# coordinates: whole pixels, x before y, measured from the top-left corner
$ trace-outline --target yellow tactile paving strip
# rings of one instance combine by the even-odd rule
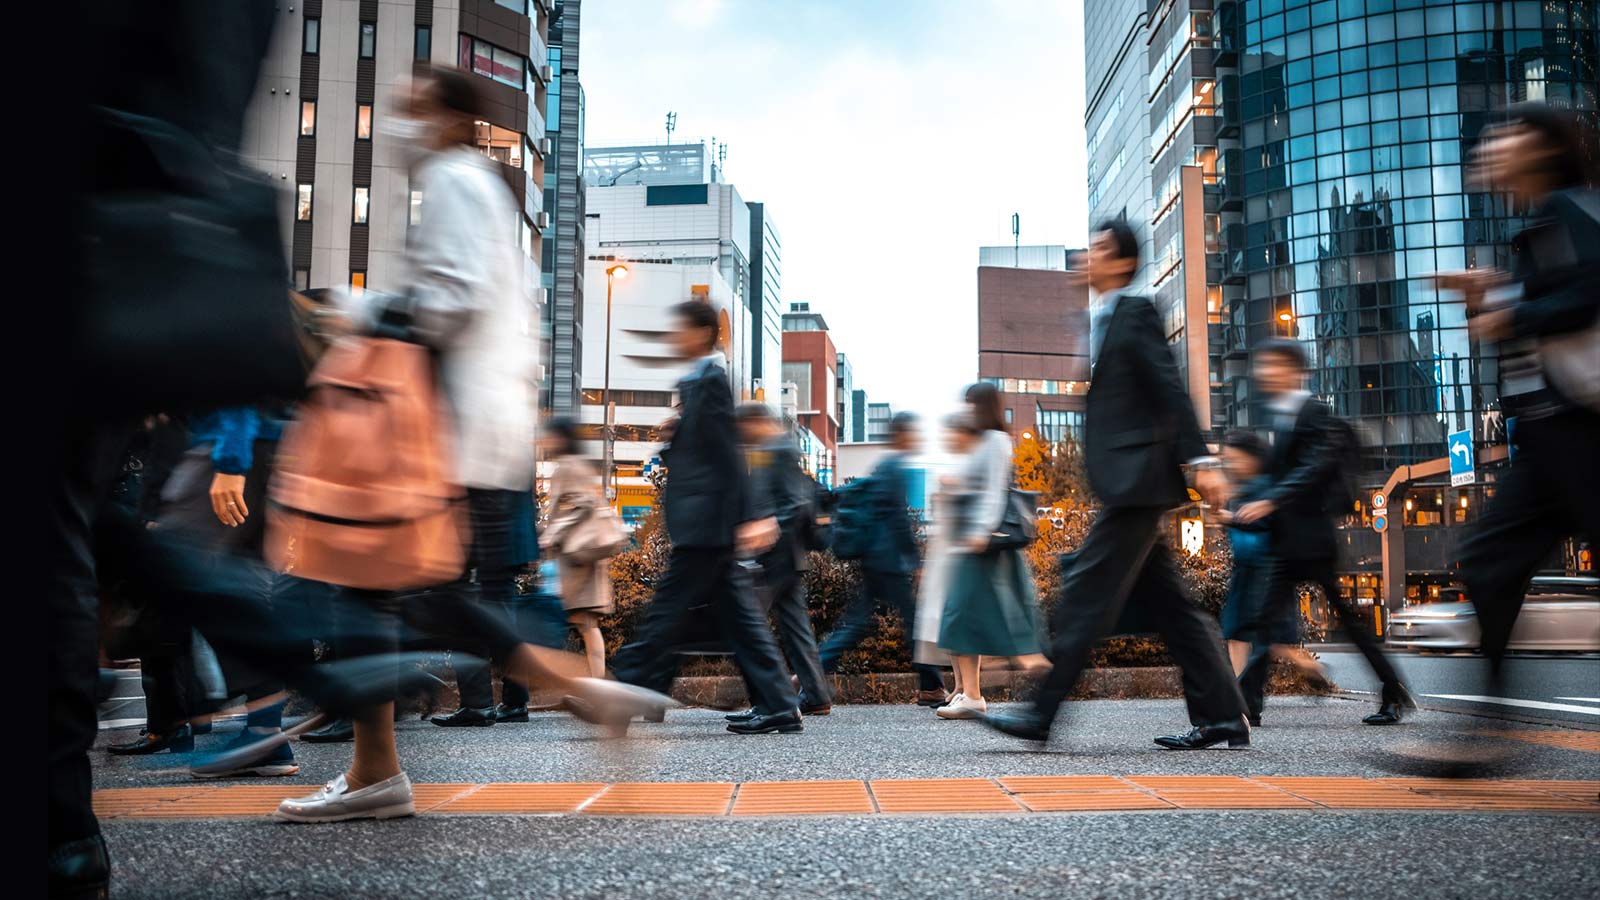
[[[975,778],[726,783],[718,782],[421,784],[413,786],[418,813],[449,815],[753,816],[899,814],[977,814],[1082,811],[1193,810],[1371,810],[1528,811],[1600,814],[1600,781],[1454,780],[1410,778],[1181,776],[1170,775],[979,777]],[[282,798],[312,793],[315,784],[267,784],[111,789],[95,793],[94,809],[101,818],[159,819],[261,816],[271,812]]]
[[[1490,732],[1493,736],[1570,750],[1594,753],[1600,753],[1600,732],[1550,731],[1518,730]]]

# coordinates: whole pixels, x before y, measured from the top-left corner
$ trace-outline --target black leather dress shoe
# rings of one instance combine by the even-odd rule
[[[518,706],[508,706],[502,703],[495,708],[494,716],[496,723],[529,723],[529,711],[526,705]]]
[[[1246,719],[1249,725],[1253,728],[1261,727],[1261,713],[1250,713],[1252,714],[1247,714]]]
[[[1041,743],[1048,742],[1051,725],[1035,712],[1029,710],[1018,712],[1004,712],[984,713],[978,719],[989,727],[1010,736]]]
[[[496,722],[495,707],[479,709],[463,707],[448,715],[431,717],[430,721],[435,725],[442,727],[477,727],[492,726]]]
[[[137,739],[121,744],[111,745],[106,748],[110,753],[117,755],[146,755],[164,751],[179,753],[191,752],[194,748],[193,734],[189,725],[184,724],[165,734],[153,734],[143,729]]]
[[[333,743],[354,741],[353,726],[351,720],[344,718],[338,718],[322,728],[304,734],[300,740],[311,743]]]
[[[731,722],[727,727],[728,731],[739,734],[764,734],[776,732],[785,733],[796,733],[804,730],[799,710],[791,710],[785,712],[769,715],[757,715],[747,720],[739,722]]]
[[[831,702],[811,705],[804,705],[800,707],[801,716],[826,716],[830,714],[832,707]]]
[[[1194,750],[1203,749],[1226,741],[1229,748],[1238,748],[1247,747],[1250,742],[1249,726],[1242,716],[1238,721],[1218,724],[1197,726],[1185,735],[1156,737],[1154,742],[1165,749],[1179,750]]]
[[[1386,702],[1380,705],[1379,711],[1362,719],[1363,724],[1368,725],[1381,726],[1398,724],[1402,721],[1403,713],[1401,704],[1397,702]]]
[[[747,722],[757,717],[760,714],[753,708],[739,712],[726,714],[725,719],[730,722]]]
[[[48,896],[52,898],[75,898],[103,900],[109,896],[109,857],[102,834],[96,834],[90,837],[67,842],[50,849],[48,855]]]

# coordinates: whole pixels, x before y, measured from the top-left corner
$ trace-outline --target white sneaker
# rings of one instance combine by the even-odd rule
[[[964,695],[959,695],[948,704],[936,710],[936,715],[941,718],[948,719],[977,719],[987,710],[986,700],[969,698]]]
[[[412,786],[407,775],[403,772],[383,781],[355,791],[349,790],[345,775],[341,774],[314,794],[307,797],[284,799],[274,814],[274,818],[284,821],[303,823],[335,822],[363,818],[383,819],[415,815]]]

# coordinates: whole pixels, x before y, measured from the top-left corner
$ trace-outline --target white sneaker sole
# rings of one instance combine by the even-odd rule
[[[948,720],[971,720],[979,718],[987,711],[965,707],[953,710],[948,707],[942,707],[934,711],[937,717]]]
[[[202,780],[255,776],[266,777],[284,777],[297,775],[301,767],[297,764],[272,764],[215,772],[204,772],[191,770],[192,777]]]
[[[368,810],[324,815],[300,814],[280,808],[274,812],[272,817],[280,821],[305,824],[331,823],[365,818],[386,819],[413,816],[415,812],[414,801]]]

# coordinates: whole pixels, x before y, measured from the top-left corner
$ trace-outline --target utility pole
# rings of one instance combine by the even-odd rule
[[[667,144],[671,145],[672,135],[675,130],[677,113],[670,111],[666,115],[666,126]]]
[[[1012,230],[1014,238],[1014,267],[1020,267],[1019,259],[1020,257],[1020,214],[1014,212],[1012,218]]]

